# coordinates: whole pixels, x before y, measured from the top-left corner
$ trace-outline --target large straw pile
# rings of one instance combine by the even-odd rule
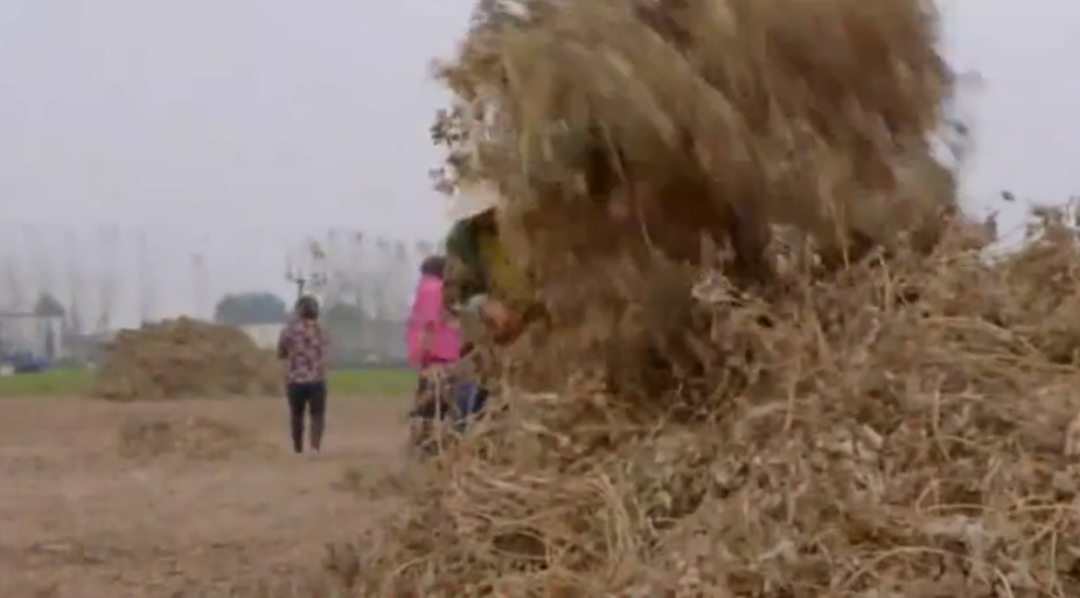
[[[811,598],[823,596],[1069,596],[1080,590],[1080,521],[1073,510],[1080,493],[1080,436],[1077,349],[1080,345],[1080,262],[1074,235],[1059,228],[1020,254],[991,268],[951,237],[931,255],[905,254],[884,264],[855,266],[836,281],[816,282],[793,276],[791,295],[780,301],[739,298],[718,278],[699,285],[689,343],[697,352],[678,362],[678,384],[661,394],[612,393],[587,364],[566,370],[567,380],[551,393],[508,392],[512,407],[443,459],[431,473],[428,490],[411,496],[400,517],[371,539],[350,567],[357,596],[753,596]]]
[[[804,597],[1080,596],[1080,520],[1073,511],[1080,487],[1074,461],[1080,442],[1069,423],[1080,408],[1080,264],[1075,237],[1060,221],[1045,222],[1024,252],[992,265],[980,257],[981,236],[961,219],[940,217],[956,209],[952,179],[931,160],[926,142],[949,85],[934,48],[933,21],[916,0],[722,0],[648,3],[643,9],[618,0],[534,1],[502,13],[486,2],[460,62],[444,72],[463,103],[436,129],[458,152],[448,178],[487,180],[504,190],[523,219],[507,220],[540,273],[541,294],[556,308],[555,328],[536,344],[524,341],[503,355],[516,366],[504,380],[495,415],[432,467],[428,488],[411,494],[398,519],[333,569],[358,597],[560,596]],[[633,235],[580,208],[624,193],[623,176],[645,187],[663,234],[649,236],[662,255],[642,251]],[[734,249],[736,267],[755,281],[721,275],[723,262],[670,260],[695,256],[681,241],[701,231]],[[529,211],[550,225],[544,232],[529,228]]]
[[[182,317],[146,326],[139,329],[122,331],[112,343],[95,379],[93,395],[106,399],[122,401],[188,398],[224,398],[254,396],[268,396],[277,392],[280,385],[280,372],[272,354],[259,349],[247,335],[237,329]]]

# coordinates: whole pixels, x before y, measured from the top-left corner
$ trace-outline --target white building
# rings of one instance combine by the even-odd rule
[[[256,324],[241,326],[240,329],[251,338],[258,348],[271,350],[275,348],[284,325],[283,323],[273,323],[269,324]]]
[[[66,357],[66,348],[63,341],[63,318],[59,316],[41,316],[30,313],[16,312],[0,312],[0,353],[17,352],[27,352],[55,359]]]

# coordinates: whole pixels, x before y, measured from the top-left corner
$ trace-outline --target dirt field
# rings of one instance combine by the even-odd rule
[[[405,433],[400,402],[347,399],[332,402],[323,454],[294,455],[289,448],[285,405],[275,400],[117,404],[81,399],[10,399],[0,406],[0,596],[72,598],[90,596],[131,597],[210,595],[233,584],[275,575],[282,577],[320,563],[326,541],[353,540],[366,525],[393,506],[393,496],[362,499],[336,488],[349,467],[377,476],[403,464]],[[147,448],[132,430],[195,422],[220,424],[242,438],[219,438],[215,451],[192,451],[199,439]]]

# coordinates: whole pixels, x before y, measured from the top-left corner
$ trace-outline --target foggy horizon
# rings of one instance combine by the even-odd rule
[[[76,269],[86,279],[118,278],[114,323],[132,326],[146,309],[144,271],[153,271],[155,317],[202,314],[224,293],[267,290],[287,298],[293,289],[285,278],[286,252],[297,253],[306,238],[325,236],[331,229],[406,242],[437,241],[446,228],[442,202],[427,174],[443,157],[428,139],[428,126],[450,97],[430,78],[430,61],[449,56],[466,27],[473,2],[404,0],[375,7],[337,0],[306,4],[276,0],[233,0],[227,3],[48,0],[0,0],[0,289],[12,275],[26,288],[69,293]],[[984,87],[961,100],[975,127],[977,148],[963,185],[968,211],[974,215],[1002,207],[1001,230],[1016,231],[1024,204],[1004,206],[996,200],[1002,189],[1043,201],[1065,201],[1076,189],[1070,158],[1080,150],[1080,127],[1069,117],[1080,99],[1080,85],[1065,76],[1068,59],[1080,45],[1071,30],[1080,11],[1060,0],[1036,0],[1025,6],[996,0],[957,0],[943,5],[946,55],[956,69],[979,71]],[[201,279],[193,263],[196,253],[203,260]]]

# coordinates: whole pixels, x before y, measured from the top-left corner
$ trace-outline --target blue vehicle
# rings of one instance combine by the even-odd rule
[[[0,365],[6,366],[15,373],[37,373],[47,371],[53,366],[50,358],[27,351],[14,351],[3,355],[0,359]]]

